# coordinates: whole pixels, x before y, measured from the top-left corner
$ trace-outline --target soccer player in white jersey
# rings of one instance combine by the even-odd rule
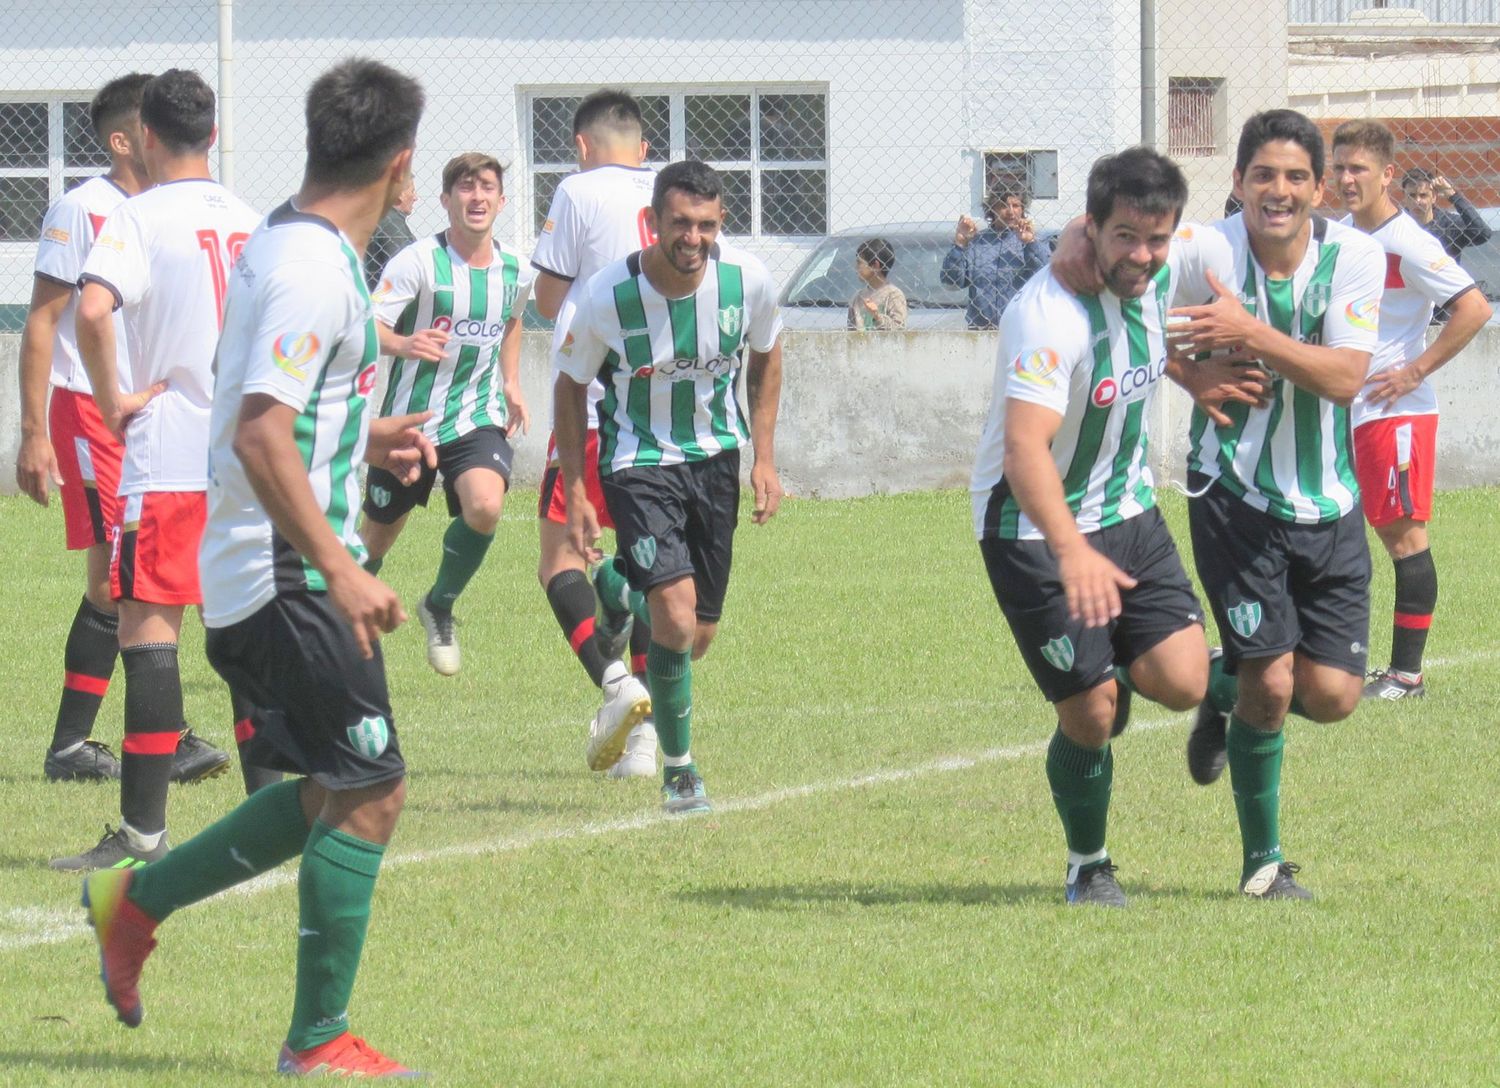
[[[653,243],[647,215],[655,172],[644,164],[647,153],[639,105],[628,92],[607,88],[585,97],[574,114],[573,131],[580,170],[559,183],[531,260],[537,272],[535,295],[538,311],[556,322],[552,350],[561,347],[587,281],[605,266]],[[541,558],[537,574],[565,636],[593,683],[601,688],[605,702],[590,725],[589,766],[615,777],[651,777],[656,771],[656,737],[643,677],[650,634],[644,623],[630,630],[628,613],[624,614],[625,627],[610,628],[606,613],[598,609],[583,561],[567,542],[564,484],[556,457],[550,457],[539,500]],[[590,391],[589,450],[585,461],[586,487],[604,528],[613,528],[598,478],[596,405],[603,388],[595,384]],[[624,749],[613,743],[599,747],[597,737],[615,737],[624,730],[627,737]],[[620,661],[628,640],[631,658],[629,670]]]
[[[566,488],[569,543],[580,557],[593,557],[601,525],[586,482],[588,387],[598,379],[605,389],[599,408],[598,466],[626,572],[610,563],[595,573],[600,599],[616,624],[626,607],[649,613],[647,675],[664,761],[663,805],[668,813],[703,812],[711,807],[690,751],[692,660],[705,654],[718,628],[727,589],[738,513],[740,450],[753,439],[754,522],[761,525],[776,513],[782,493],[774,461],[774,436],[781,381],[780,319],[774,282],[759,260],[716,243],[723,215],[721,179],[700,162],[679,162],[663,169],[655,181],[648,222],[657,242],[602,270],[589,280],[565,339],[555,355],[554,419],[558,456]],[[747,348],[748,429],[735,387]],[[623,732],[601,743],[623,744]]]
[[[75,326],[78,279],[99,227],[120,203],[150,185],[142,155],[139,115],[142,89],[152,76],[136,72],[108,82],[90,103],[91,127],[110,155],[110,170],[75,187],[49,208],[44,219],[35,264],[35,279],[20,351],[22,440],[17,456],[16,477],[19,488],[43,506],[49,502],[49,487],[56,484],[63,508],[67,549],[86,551],[85,593],[70,626],[64,653],[64,683],[51,744],[44,760],[44,775],[51,780],[101,780],[119,777],[119,762],[107,746],[89,738],[118,657],[117,608],[110,595],[108,532],[114,521],[123,446],[100,420],[77,348]]]
[[[443,168],[441,201],[449,217],[449,228],[402,249],[385,267],[374,295],[382,353],[393,358],[381,416],[433,411],[424,431],[438,450],[438,467],[407,487],[383,469],[369,470],[361,535],[370,555],[366,568],[376,574],[415,505],[426,505],[438,470],[442,472],[450,519],[435,582],[418,605],[418,615],[426,631],[428,663],[442,675],[455,675],[462,665],[453,616],[454,602],[484,562],[502,511],[514,454],[507,437],[528,427],[529,415],[519,381],[521,319],[532,276],[522,257],[493,238],[494,221],[504,206],[503,167],[493,156],[471,151],[453,158]]]
[[[1105,840],[1113,770],[1111,737],[1124,728],[1132,690],[1175,710],[1189,710],[1205,697],[1209,665],[1201,609],[1157,505],[1146,455],[1152,401],[1167,372],[1166,313],[1185,282],[1199,294],[1204,289],[1203,260],[1228,275],[1228,248],[1170,246],[1187,198],[1187,183],[1176,163],[1140,146],[1096,161],[1088,178],[1086,228],[1105,290],[1075,296],[1045,268],[1025,285],[1003,314],[993,396],[971,483],[975,529],[993,590],[1031,674],[1058,716],[1045,767],[1067,842],[1066,903],[1125,906]]]
[[[1422,658],[1437,599],[1437,573],[1426,532],[1432,509],[1438,403],[1428,377],[1459,353],[1489,320],[1492,309],[1468,272],[1446,254],[1438,240],[1389,197],[1395,174],[1395,142],[1391,131],[1379,122],[1361,120],[1342,123],[1332,136],[1332,178],[1349,215],[1344,221],[1371,235],[1385,250],[1386,268],[1378,343],[1365,385],[1352,404],[1355,463],[1364,514],[1394,562],[1395,596],[1390,666],[1371,675],[1363,696],[1390,700],[1423,696]],[[1435,307],[1445,307],[1451,315],[1429,347],[1425,336]]]
[[[214,93],[196,73],[173,68],[145,85],[141,110],[144,155],[154,187],[120,205],[106,222],[83,268],[77,323],[79,343],[102,419],[111,432],[123,434],[125,449],[110,565],[111,593],[120,606],[119,640],[126,682],[125,733],[122,749],[121,825],[90,851],[54,862],[55,867],[82,869],[157,858],[166,851],[166,793],[182,715],[182,692],[177,653],[184,606],[201,603],[196,561],[205,508],[209,408],[213,391],[213,365],[228,270],[260,217],[210,177],[207,156],[215,133]],[[113,324],[114,310],[123,311],[129,370],[123,386]],[[158,383],[166,388],[133,414],[120,389],[146,389]],[[246,769],[247,789],[259,781]]]
[[[369,426],[367,399],[375,386],[378,337],[359,252],[408,179],[423,93],[414,80],[372,61],[351,59],[319,77],[307,95],[308,157],[302,188],[255,231],[231,275],[212,414],[210,509],[201,552],[207,656],[228,683],[248,690],[256,709],[248,744],[263,758],[303,777],[267,786],[160,861],[141,868],[100,870],[85,881],[84,903],[98,942],[106,997],[127,1027],[142,1022],[139,979],[158,925],[174,912],[300,856],[295,1001],[277,1071],[292,1075],[398,1076],[409,1072],[349,1032],[348,1012],[368,923],[374,882],[404,799],[404,768],[391,711],[378,637],[405,619],[396,593],[360,567],[365,552],[355,529],[359,497],[358,462],[383,463],[405,481],[435,460],[431,445],[414,425],[426,416],[390,418]]]

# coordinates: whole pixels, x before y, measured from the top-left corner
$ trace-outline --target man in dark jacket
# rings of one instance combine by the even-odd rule
[[[1016,190],[996,190],[986,196],[985,211],[991,226],[983,231],[969,215],[960,217],[955,231],[954,245],[945,258],[940,271],[941,281],[948,286],[967,288],[969,297],[965,320],[971,329],[995,329],[1008,302],[1030,276],[1045,265],[1050,255],[1050,246],[1037,239],[1034,225],[1026,215],[1026,194]]]
[[[1406,210],[1437,238],[1449,256],[1458,261],[1462,249],[1484,244],[1491,238],[1492,232],[1471,203],[1457,192],[1452,184],[1441,174],[1433,175],[1422,168],[1407,170],[1402,180]],[[1438,199],[1446,200],[1454,210],[1449,212],[1435,206]]]

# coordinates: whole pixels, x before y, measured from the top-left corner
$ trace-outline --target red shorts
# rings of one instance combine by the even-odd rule
[[[111,530],[118,519],[118,491],[124,446],[105,426],[93,398],[89,395],[54,386],[49,409],[49,431],[62,481],[59,488],[65,523],[66,548],[80,550],[109,542]]]
[[[1369,420],[1354,430],[1356,470],[1365,517],[1372,526],[1379,527],[1403,517],[1426,523],[1431,517],[1438,415],[1432,414]]]
[[[549,435],[547,467],[539,490],[539,518],[561,524],[566,524],[566,506],[563,480],[556,457],[555,437]],[[598,431],[590,429],[587,435],[585,451],[585,486],[588,498],[595,508],[601,528],[615,529],[604,498],[598,467]]]
[[[198,552],[206,517],[206,492],[154,492],[123,497],[120,501],[120,520],[116,523],[110,569],[112,599],[168,605],[200,604],[202,600],[198,572]]]

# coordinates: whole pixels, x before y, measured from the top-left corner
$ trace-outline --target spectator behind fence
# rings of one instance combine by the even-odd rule
[[[887,280],[895,261],[894,249],[886,239],[876,237],[863,241],[856,251],[855,272],[866,286],[857,292],[851,301],[848,312],[848,328],[863,331],[904,329],[907,316],[907,301],[903,292]]]
[[[374,292],[380,280],[382,271],[391,258],[416,240],[407,222],[416,202],[415,183],[409,178],[407,184],[401,192],[395,204],[381,219],[367,246],[364,263],[364,272],[368,287]]]
[[[1460,250],[1484,244],[1493,234],[1471,202],[1456,192],[1452,184],[1442,174],[1432,174],[1420,167],[1406,171],[1402,181],[1406,209],[1430,232],[1437,237],[1445,252],[1455,260],[1460,260]],[[1451,203],[1453,211],[1446,211],[1435,206],[1439,198]]]
[[[1030,276],[1045,265],[1051,252],[1047,244],[1036,239],[1034,224],[1026,217],[1026,195],[1017,189],[1001,189],[990,193],[985,200],[985,212],[991,227],[981,231],[974,219],[966,215],[960,217],[956,228],[953,247],[944,260],[940,274],[942,282],[949,286],[966,288],[970,294],[965,318],[970,329],[995,329],[1008,302]]]

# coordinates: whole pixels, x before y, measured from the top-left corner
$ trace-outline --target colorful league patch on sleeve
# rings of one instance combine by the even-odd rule
[[[1017,356],[1012,364],[1013,372],[1019,380],[1047,388],[1056,388],[1055,373],[1059,364],[1059,356],[1052,348],[1043,347]]]
[[[1368,298],[1352,301],[1347,305],[1345,315],[1347,323],[1356,328],[1368,331],[1376,331],[1378,327],[1379,303],[1379,298]]]
[[[320,345],[319,339],[314,333],[284,333],[276,339],[272,346],[273,360],[276,366],[298,381],[306,380],[306,365],[317,355]]]

